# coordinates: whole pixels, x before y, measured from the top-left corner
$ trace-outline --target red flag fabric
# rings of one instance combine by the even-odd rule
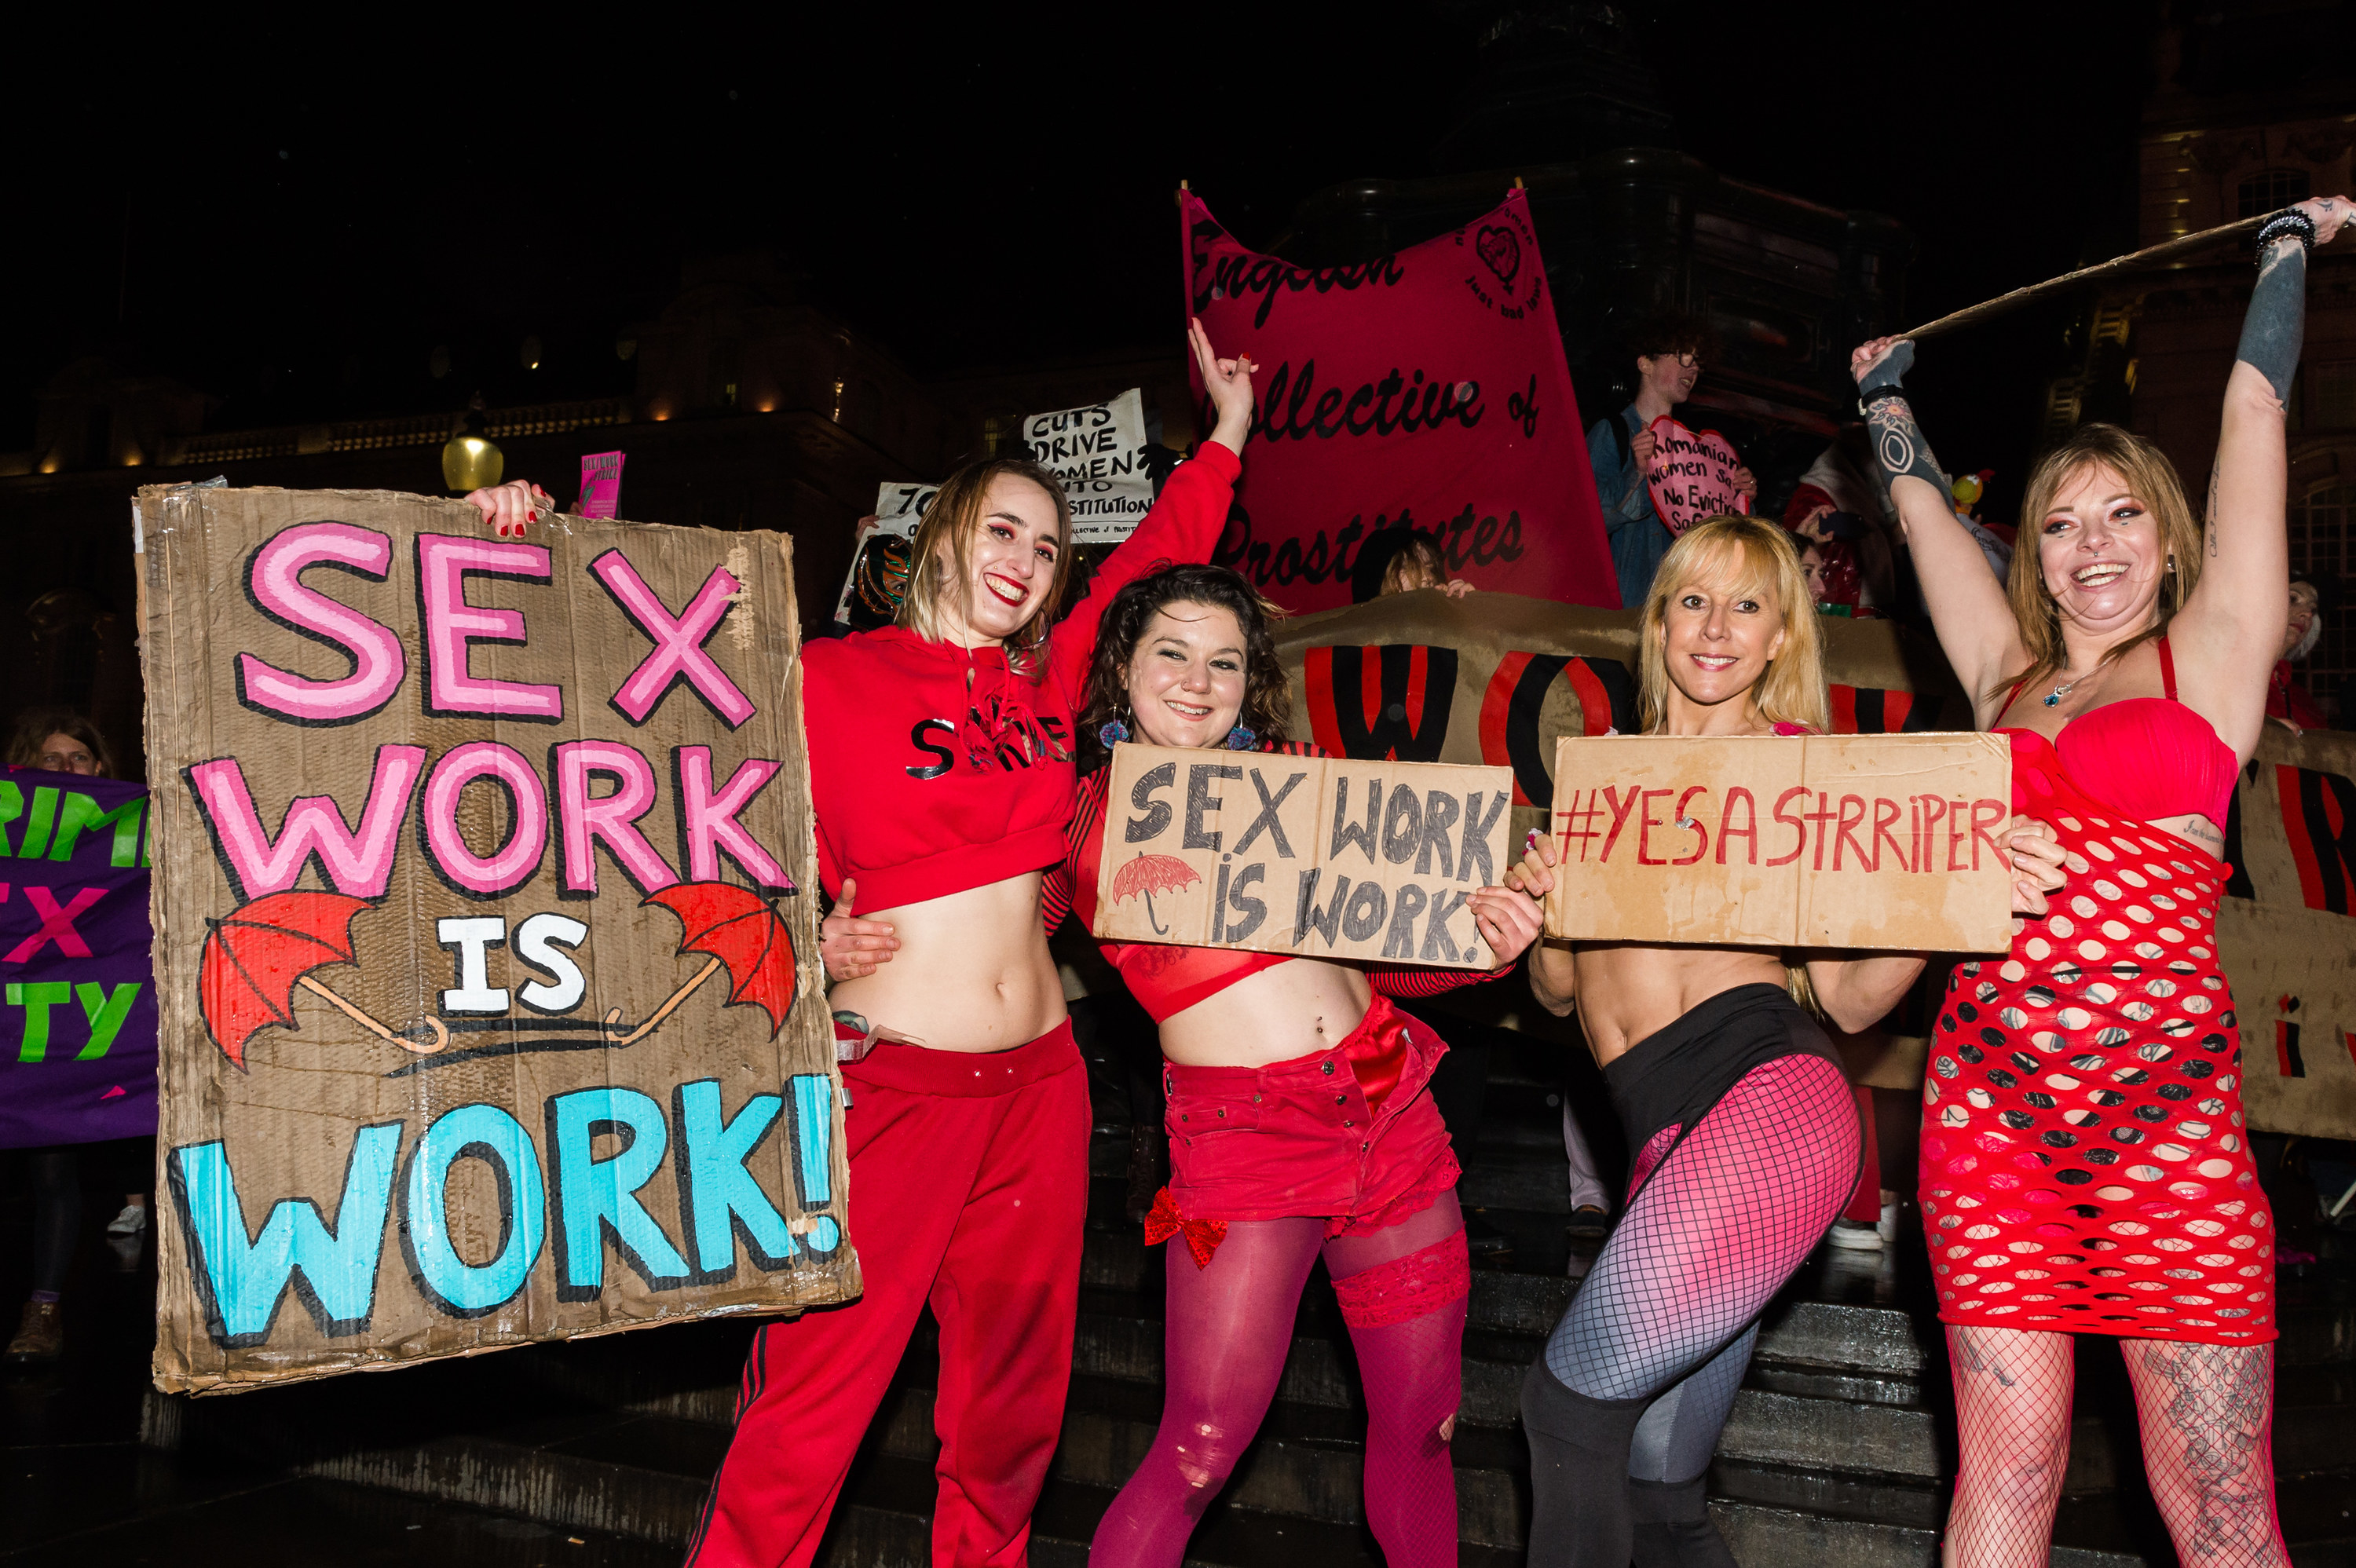
[[[1617,608],[1617,587],[1561,340],[1525,195],[1515,190],[1502,206],[1458,230],[1358,265],[1310,270],[1243,248],[1190,191],[1181,197],[1189,304],[1223,357],[1246,353],[1256,362],[1258,402],[1235,508],[1215,559],[1242,571],[1272,600],[1294,612],[1350,604],[1353,571],[1370,536],[1408,526],[1439,539],[1450,572],[1483,589]]]

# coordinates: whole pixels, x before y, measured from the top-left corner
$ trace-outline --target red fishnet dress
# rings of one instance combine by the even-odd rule
[[[1922,1206],[1944,1323],[2251,1345],[2276,1338],[2271,1211],[2254,1176],[2239,1090],[2240,1050],[2232,993],[2215,955],[2214,918],[2230,868],[2194,845],[2094,801],[2072,781],[2053,744],[2030,731],[2012,730],[2015,809],[2050,823],[2065,847],[2067,880],[2045,919],[2024,922],[2005,959],[1960,965],[1933,1033],[1925,1081],[1921,1168]],[[2204,721],[2175,704],[2140,699],[2083,715],[2072,730],[2117,709],[2173,709],[2215,742]],[[2170,756],[2118,747],[2119,734],[2103,748],[2123,765],[2166,771]],[[2148,711],[2115,715],[2119,731],[2169,717]]]

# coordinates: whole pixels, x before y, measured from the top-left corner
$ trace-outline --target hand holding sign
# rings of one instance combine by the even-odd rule
[[[1708,517],[1730,513],[1748,516],[1757,483],[1726,438],[1716,430],[1691,431],[1670,415],[1664,415],[1631,442],[1632,453],[1644,466],[1656,514],[1673,535],[1682,534],[1690,524]],[[1649,436],[1653,443],[1648,461],[1643,444]]]

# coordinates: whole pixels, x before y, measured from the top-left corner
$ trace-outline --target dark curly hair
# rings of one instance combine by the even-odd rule
[[[1224,567],[1187,564],[1166,567],[1130,583],[1114,595],[1100,622],[1077,738],[1079,771],[1090,773],[1108,762],[1108,750],[1098,738],[1099,728],[1117,716],[1126,716],[1127,671],[1138,643],[1154,615],[1171,603],[1191,603],[1226,609],[1235,615],[1246,641],[1246,689],[1237,722],[1254,731],[1261,744],[1287,740],[1291,704],[1290,683],[1275,647],[1272,622],[1283,613],[1260,596],[1241,574]]]

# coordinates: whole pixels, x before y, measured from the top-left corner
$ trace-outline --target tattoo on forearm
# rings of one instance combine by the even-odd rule
[[[1941,470],[1904,398],[1892,396],[1872,405],[1868,414],[1868,422],[1881,475],[1884,493],[1890,492],[1896,477],[1911,475],[1930,483],[1944,493],[1950,486],[1947,475]]]
[[[2278,240],[2264,262],[2248,307],[2237,351],[2237,360],[2250,365],[2265,377],[2280,403],[2286,405],[2303,343],[2306,294],[2306,250],[2295,238]]]

